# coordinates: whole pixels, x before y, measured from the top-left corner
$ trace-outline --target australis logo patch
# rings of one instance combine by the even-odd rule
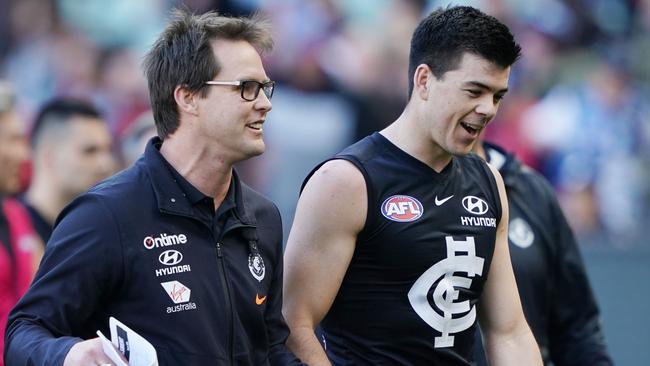
[[[383,216],[393,221],[400,222],[411,222],[419,219],[422,215],[424,210],[422,205],[418,200],[413,197],[405,195],[393,195],[384,201],[381,207],[381,211]]]
[[[190,289],[178,281],[161,282],[160,284],[164,289],[167,294],[176,305],[167,307],[166,311],[168,314],[182,311],[193,310],[197,309],[196,303],[190,301],[191,291]]]

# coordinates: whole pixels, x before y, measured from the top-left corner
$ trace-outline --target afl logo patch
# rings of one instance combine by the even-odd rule
[[[393,221],[400,222],[411,222],[419,219],[422,215],[424,210],[422,205],[418,200],[413,197],[405,195],[395,195],[386,199],[381,206],[381,211],[383,216]]]

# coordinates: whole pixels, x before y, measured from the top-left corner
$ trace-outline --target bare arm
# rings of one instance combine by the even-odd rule
[[[333,160],[323,165],[309,180],[299,200],[293,225],[289,236],[285,253],[284,297],[283,312],[291,331],[287,345],[303,362],[313,366],[330,364],[328,359],[314,333],[314,329],[327,313],[337,294],[354,252],[357,235],[365,224],[367,208],[367,193],[364,179],[360,171],[349,162],[342,160]]]
[[[485,349],[490,365],[502,366],[507,365],[542,365],[541,355],[533,335],[524,317],[513,272],[509,254],[507,238],[508,232],[508,205],[504,185],[499,172],[491,166],[490,167],[496,179],[502,206],[502,216],[497,230],[494,254],[488,277],[481,300],[479,319],[485,341]]]

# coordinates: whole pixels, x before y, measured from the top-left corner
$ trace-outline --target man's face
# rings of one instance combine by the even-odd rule
[[[111,150],[111,135],[105,123],[98,119],[82,116],[74,116],[67,122],[65,138],[49,150],[51,154],[53,174],[57,177],[64,194],[73,197],[79,195],[98,182],[112,174],[115,170],[116,166]]]
[[[425,130],[429,130],[434,141],[444,150],[453,155],[464,155],[470,152],[484,128],[496,115],[501,99],[507,90],[510,68],[502,68],[476,55],[469,53],[465,53],[457,69],[446,72],[441,79],[430,77],[426,110],[421,121]]]
[[[198,98],[198,115],[201,132],[200,136],[209,139],[208,143],[214,146],[225,159],[231,162],[241,161],[263,153],[265,149],[263,138],[263,124],[267,113],[271,110],[272,106],[270,101],[261,89],[255,101],[247,101],[241,98],[240,88],[236,86],[210,86],[206,98]],[[215,57],[222,66],[221,70],[214,80],[225,81],[255,80],[261,82],[265,82],[269,80],[263,67],[259,53],[246,41],[235,41],[219,40],[212,42],[212,47]]]
[[[29,157],[29,149],[23,127],[16,114],[12,112],[8,112],[0,115],[0,193],[5,194],[16,194],[20,189],[20,180],[19,173],[21,165],[26,162]]]

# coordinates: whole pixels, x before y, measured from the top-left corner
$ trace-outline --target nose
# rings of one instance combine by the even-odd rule
[[[255,109],[265,112],[269,112],[272,108],[272,104],[270,100],[263,91],[260,91],[258,97],[255,101]]]
[[[479,104],[475,107],[475,112],[486,117],[488,120],[492,119],[495,115],[498,109],[499,103],[492,94],[487,94],[479,100]]]

